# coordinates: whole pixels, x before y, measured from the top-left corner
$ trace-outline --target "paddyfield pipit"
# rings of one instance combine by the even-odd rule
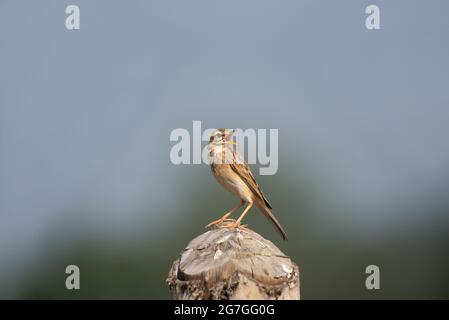
[[[229,191],[240,199],[240,203],[222,216],[221,218],[210,223],[207,227],[214,226],[229,228],[237,228],[246,229],[241,225],[241,221],[254,204],[258,208],[281,234],[284,240],[287,240],[287,235],[278,221],[272,213],[272,208],[255,179],[247,163],[239,156],[234,147],[235,144],[232,137],[234,130],[226,129],[221,128],[213,132],[210,138],[208,146],[209,158],[213,175],[224,188]],[[235,211],[244,205],[246,204],[244,211],[236,221],[223,224],[223,222],[229,221],[228,217]]]

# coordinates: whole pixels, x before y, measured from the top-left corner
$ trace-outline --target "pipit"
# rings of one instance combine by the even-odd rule
[[[229,191],[240,199],[240,203],[226,213],[220,218],[207,225],[207,227],[215,226],[229,228],[235,228],[246,229],[241,225],[241,221],[254,204],[258,208],[281,234],[284,240],[287,240],[287,236],[284,230],[272,212],[272,207],[258,185],[247,163],[239,156],[234,147],[235,143],[232,139],[232,135],[234,134],[234,130],[226,129],[221,128],[213,132],[210,138],[208,146],[209,158],[213,175],[224,188]],[[228,218],[232,213],[244,205],[247,204],[243,212],[237,220],[230,222]]]

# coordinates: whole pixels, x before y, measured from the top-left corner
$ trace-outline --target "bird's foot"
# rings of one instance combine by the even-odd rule
[[[247,225],[240,225],[242,224],[238,221],[232,220],[234,221],[226,224],[221,225],[220,227],[224,228],[233,229],[237,229],[248,232],[250,230],[247,227]]]
[[[228,219],[227,216],[224,216],[219,219],[213,221],[207,225],[206,224],[206,228],[217,227],[223,223],[223,222],[232,221],[236,221],[233,219]]]

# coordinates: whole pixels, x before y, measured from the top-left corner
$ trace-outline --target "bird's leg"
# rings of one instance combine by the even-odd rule
[[[246,202],[242,200],[240,200],[240,203],[236,206],[234,207],[220,218],[218,219],[213,221],[206,226],[206,228],[209,227],[223,223],[231,214],[242,206]]]
[[[242,227],[241,222],[244,217],[251,208],[253,206],[253,202],[249,202],[247,206],[243,212],[238,219],[234,222],[228,223],[230,224],[223,225],[223,227],[228,228],[237,228],[245,230],[247,230],[243,225]]]

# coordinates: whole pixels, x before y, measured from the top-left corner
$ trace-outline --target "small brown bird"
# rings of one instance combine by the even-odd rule
[[[240,198],[240,203],[225,214],[221,218],[210,223],[207,227],[222,224],[235,211],[241,207],[246,203],[247,205],[243,212],[236,221],[223,225],[223,227],[230,228],[237,228],[246,229],[241,224],[242,220],[251,207],[255,204],[281,234],[284,240],[287,240],[287,235],[280,224],[271,211],[272,208],[256,181],[248,165],[238,154],[231,145],[235,144],[232,138],[234,130],[221,128],[213,132],[210,138],[208,146],[209,156],[212,172],[215,177],[223,187],[235,195]]]

